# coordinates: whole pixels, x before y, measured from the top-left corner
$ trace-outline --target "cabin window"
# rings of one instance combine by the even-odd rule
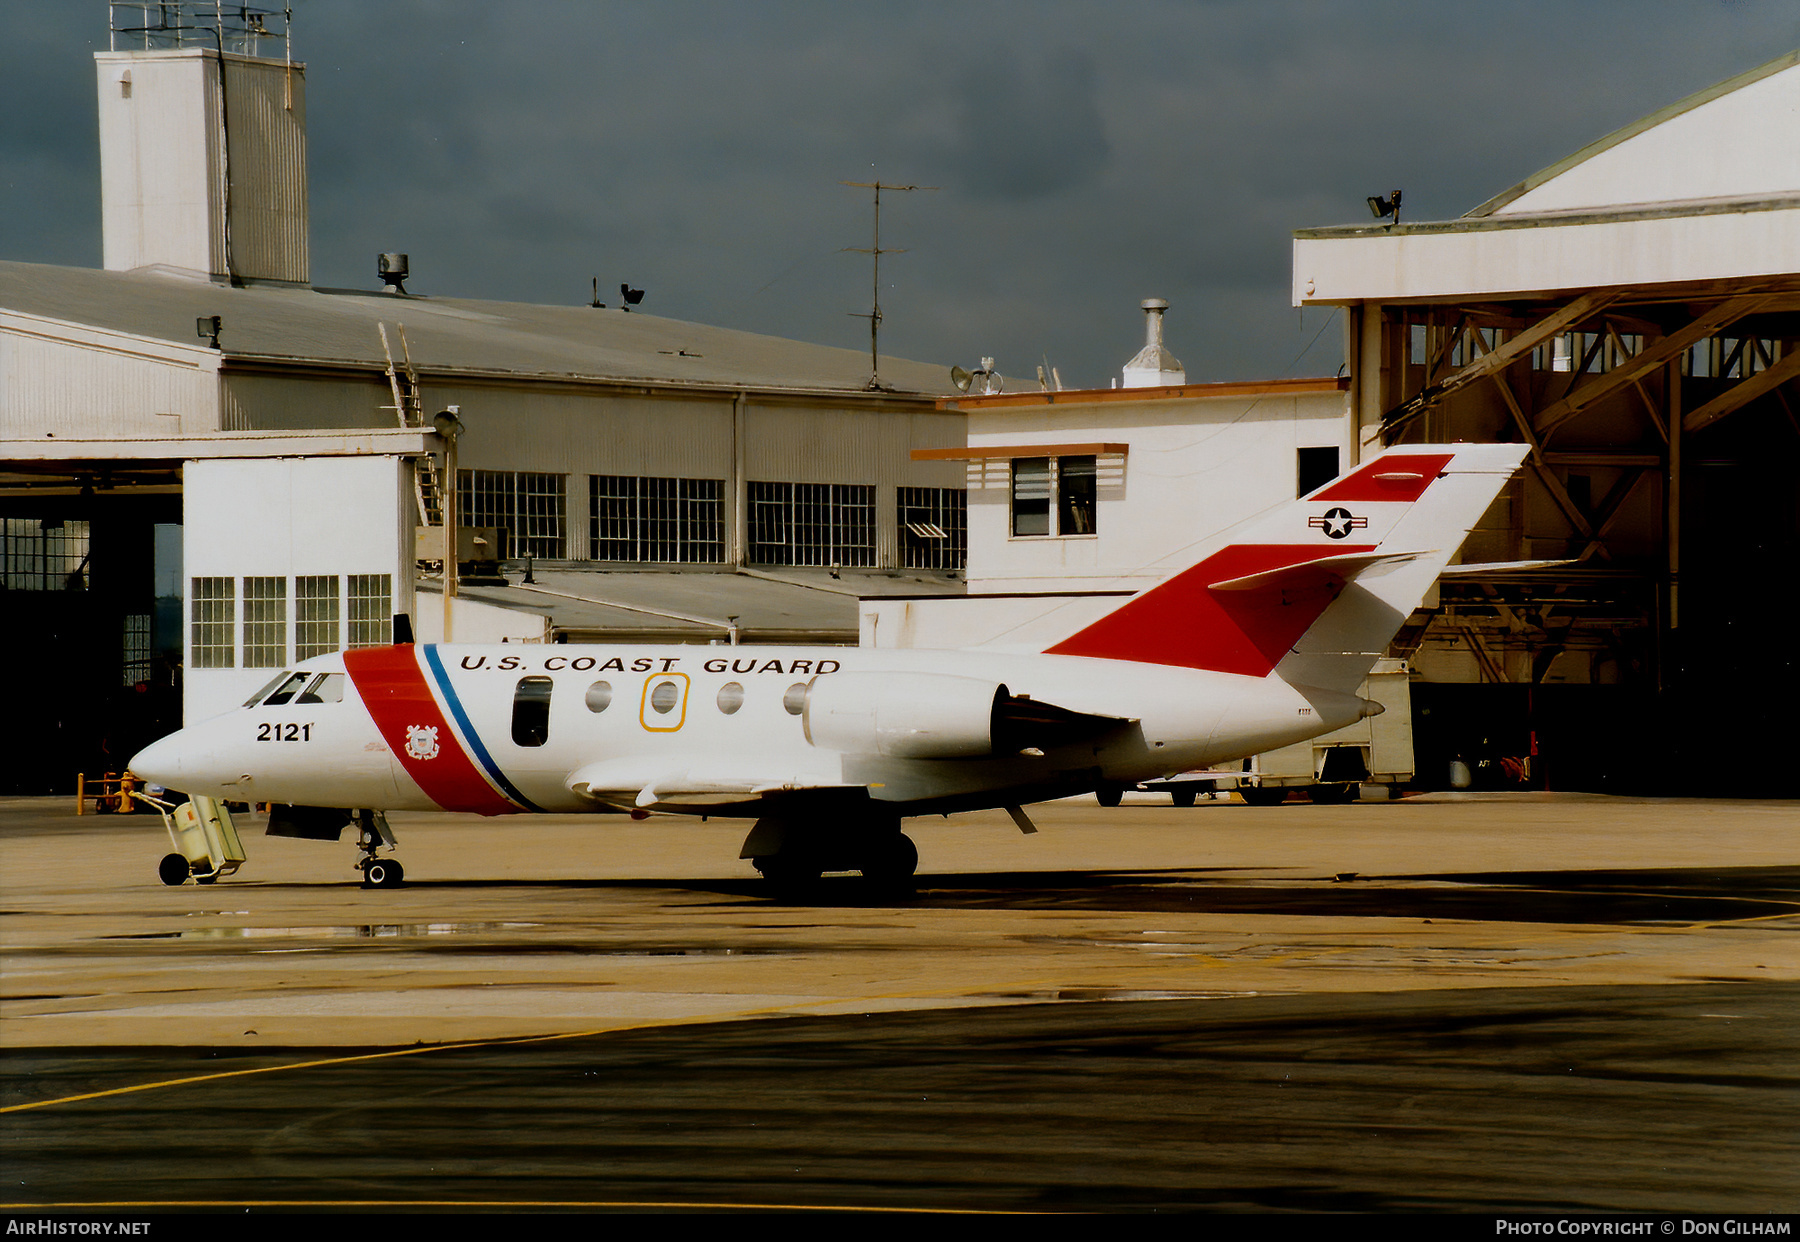
[[[728,715],[735,714],[742,706],[745,696],[744,688],[739,682],[729,682],[720,688],[717,698],[717,706],[722,713]]]
[[[653,687],[650,697],[650,702],[653,709],[660,714],[667,714],[674,709],[680,698],[680,690],[678,684],[672,681],[663,681]]]
[[[553,682],[549,677],[525,677],[518,682],[515,694],[512,725],[512,741],[520,747],[544,746],[548,735],[549,713]]]
[[[808,683],[795,683],[786,692],[783,698],[783,705],[788,714],[799,716],[804,711],[808,687]]]
[[[590,712],[597,713],[605,711],[611,703],[613,696],[613,689],[608,681],[597,681],[590,686],[586,692],[585,699],[586,706]]]

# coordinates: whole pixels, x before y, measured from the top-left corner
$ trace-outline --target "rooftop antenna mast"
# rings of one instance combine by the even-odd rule
[[[849,312],[852,316],[869,318],[871,331],[871,377],[865,391],[880,391],[879,372],[878,333],[882,316],[879,300],[879,259],[883,253],[904,253],[905,249],[895,248],[883,249],[880,245],[880,197],[883,190],[906,192],[918,190],[935,190],[939,187],[883,183],[879,181],[864,183],[845,181],[840,184],[856,188],[870,188],[873,193],[873,240],[871,248],[845,248],[845,252],[865,253],[871,255],[873,260],[872,309],[869,313]]]

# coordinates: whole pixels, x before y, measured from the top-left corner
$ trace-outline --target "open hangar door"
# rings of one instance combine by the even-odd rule
[[[1433,604],[1400,639],[1403,651],[1422,675],[1414,690],[1421,784],[1444,786],[1455,757],[1498,784],[1618,792],[1793,795],[1784,716],[1800,690],[1800,663],[1786,634],[1800,599],[1800,352],[1800,282],[1790,278],[1692,288],[1591,290],[1562,302],[1389,306],[1369,314],[1365,326],[1378,333],[1381,443],[1509,439],[1533,446],[1525,471],[1472,537],[1465,562],[1550,561],[1538,570],[1446,577]]]
[[[0,715],[0,794],[73,794],[77,775],[119,771],[137,749],[181,724],[181,499],[177,464],[109,462],[90,471],[63,466],[54,475],[10,476],[0,484],[0,634],[10,655],[10,709]]]

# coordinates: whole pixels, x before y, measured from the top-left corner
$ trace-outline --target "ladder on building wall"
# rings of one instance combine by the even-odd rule
[[[377,322],[386,362],[386,372],[393,398],[393,405],[381,408],[393,410],[402,428],[427,428],[431,425],[425,419],[421,388],[416,370],[412,363],[402,323],[396,325],[402,356],[401,366],[396,366],[385,325]],[[444,524],[441,499],[442,491],[437,461],[427,453],[416,460],[414,473],[416,502],[421,527],[438,527]]]

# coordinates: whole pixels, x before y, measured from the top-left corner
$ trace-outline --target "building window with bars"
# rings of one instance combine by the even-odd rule
[[[8,591],[59,591],[88,589],[89,524],[84,521],[8,517],[0,521],[0,584]]]
[[[235,666],[234,632],[235,624],[235,600],[234,579],[227,577],[196,577],[191,580],[191,668],[229,668]]]
[[[961,488],[899,487],[897,491],[899,535],[902,567],[947,570],[962,569],[966,561],[967,493]]]
[[[875,487],[868,485],[751,482],[748,487],[750,529],[749,559],[752,564],[802,566],[873,566],[875,562]]]
[[[558,474],[476,470],[458,470],[457,520],[466,527],[501,529],[501,559],[560,559],[566,556],[566,476]]]
[[[153,673],[152,614],[126,614],[123,619],[122,668],[122,685],[132,687],[151,682]]]
[[[605,561],[679,563],[722,563],[725,558],[724,484],[722,480],[607,476],[589,476],[589,546],[591,559]]]
[[[301,660],[339,650],[340,580],[336,575],[324,576],[296,576],[295,581],[295,660]]]
[[[287,581],[285,577],[246,577],[243,581],[243,662],[245,668],[279,668],[287,661]]]
[[[1097,457],[1090,455],[1079,456],[1018,458],[1012,460],[1011,531],[1014,536],[1085,536],[1097,533]]]
[[[346,647],[355,648],[388,645],[392,640],[392,576],[387,574],[349,575],[348,580],[348,629]]]

